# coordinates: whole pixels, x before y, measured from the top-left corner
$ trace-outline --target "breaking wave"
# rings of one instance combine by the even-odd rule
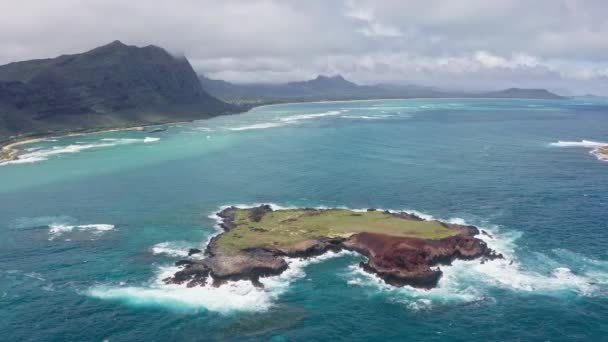
[[[586,140],[583,140],[579,141],[560,141],[552,143],[550,143],[551,146],[562,147],[580,147],[595,148],[604,146],[608,145],[608,143]]]
[[[236,127],[232,127],[228,128],[229,130],[236,131],[253,130],[258,129],[262,129],[279,127],[284,126],[284,124],[278,123],[261,123],[259,124],[255,124],[246,126]]]
[[[0,165],[11,164],[19,164],[32,163],[47,160],[51,157],[56,155],[77,153],[86,150],[121,145],[137,143],[147,143],[159,141],[161,138],[146,137],[143,139],[124,138],[120,139],[116,138],[105,138],[95,143],[79,143],[62,146],[55,146],[48,148],[38,148],[40,147],[26,149],[27,153],[20,154],[17,159],[0,163]]]
[[[305,276],[305,267],[311,264],[318,263],[328,259],[343,256],[348,252],[335,253],[331,252],[319,257],[305,260],[301,259],[286,259],[290,267],[280,275],[261,279],[265,289],[259,289],[255,287],[248,281],[232,281],[218,287],[214,287],[210,285],[189,288],[185,285],[165,284],[163,279],[171,276],[180,269],[172,266],[160,267],[155,276],[147,286],[136,287],[103,285],[90,288],[86,294],[92,297],[108,300],[114,300],[128,305],[148,307],[162,307],[173,310],[197,311],[206,310],[227,314],[237,311],[246,312],[266,311],[270,308],[280,295],[287,291],[292,282]]]
[[[279,118],[280,121],[287,122],[291,122],[305,120],[313,119],[322,117],[331,116],[335,116],[340,114],[344,112],[346,110],[337,110],[333,111],[329,111],[321,113],[307,114],[303,114],[295,115]]]
[[[345,115],[341,116],[341,118],[350,119],[372,120],[380,120],[396,116],[394,115],[387,114],[384,114],[380,115],[376,115],[372,116],[368,115],[358,115],[360,116],[354,115]]]
[[[243,126],[235,127],[227,127],[228,130],[235,131],[241,131],[263,129],[272,128],[283,127],[289,124],[295,124],[303,120],[314,119],[329,116],[335,116],[341,114],[347,110],[340,110],[338,111],[329,111],[321,113],[303,114],[295,115],[284,117],[279,117],[274,120],[270,122],[266,122]]]
[[[159,243],[155,245],[150,249],[153,254],[158,255],[162,254],[174,257],[188,257],[189,248],[193,245],[188,242],[183,241],[181,242],[165,242]]]
[[[57,224],[49,224],[49,240],[53,240],[64,235],[64,234],[73,232],[74,231],[87,231],[91,232],[96,235],[99,235],[103,233],[114,229],[114,225],[108,224],[93,224],[79,225]]]
[[[608,146],[608,143],[604,142],[591,141],[587,140],[583,140],[579,141],[561,141],[550,143],[550,146],[561,147],[583,147],[593,149],[589,153],[595,156],[599,160],[608,161],[608,156],[604,153],[600,153],[600,148]]]
[[[605,292],[608,285],[608,262],[590,259],[571,253],[560,251],[565,257],[545,263],[551,270],[547,272],[532,270],[522,263],[516,252],[518,239],[523,235],[518,231],[503,231],[497,227],[480,228],[489,233],[478,235],[491,248],[504,255],[505,259],[489,261],[481,264],[479,260],[467,261],[456,260],[451,266],[440,266],[444,274],[436,288],[429,290],[418,289],[407,286],[399,288],[388,285],[380,278],[364,271],[357,265],[351,265],[342,275],[348,285],[384,295],[388,301],[402,304],[411,310],[425,310],[439,306],[465,304],[481,301],[493,301],[491,289],[499,289],[548,295],[573,294],[583,296],[595,296]],[[305,277],[305,267],[332,258],[348,255],[364,258],[353,252],[343,251],[338,253],[330,252],[318,257],[304,260],[295,258],[287,259],[289,269],[280,275],[261,279],[265,289],[257,289],[248,281],[229,282],[217,288],[210,286],[188,288],[184,285],[166,284],[162,280],[178,271],[178,267],[160,267],[154,278],[145,286],[131,287],[108,285],[91,287],[87,294],[93,297],[116,301],[133,306],[157,306],[178,310],[209,310],[225,314],[237,311],[264,311],[269,309],[294,281]],[[180,257],[187,255],[186,247],[178,247],[172,243],[165,242],[154,246],[154,252]],[[434,216],[413,210],[402,210],[428,220],[436,220]],[[263,203],[227,205],[220,207],[219,211],[231,206],[246,208],[258,206]],[[271,203],[266,203],[275,210],[299,208]],[[221,220],[214,211],[209,217],[215,220],[217,233],[221,232],[219,225]],[[453,218],[441,221],[459,224],[467,224],[463,218]],[[573,262],[568,262],[569,257],[585,264],[578,268]],[[217,234],[212,234],[204,245],[208,244],[210,239]],[[349,209],[362,212],[368,209]],[[586,272],[572,271],[581,268]],[[324,205],[317,209],[328,209]]]

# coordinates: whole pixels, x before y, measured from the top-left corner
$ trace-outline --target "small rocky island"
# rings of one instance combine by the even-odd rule
[[[370,209],[366,211],[355,211],[344,209],[289,209],[273,210],[268,204],[252,208],[228,207],[217,214],[222,220],[221,226],[224,231],[209,242],[202,259],[185,259],[175,263],[182,268],[171,277],[164,279],[166,283],[185,284],[189,287],[206,285],[209,281],[215,287],[232,280],[250,280],[255,286],[263,287],[260,278],[280,274],[288,268],[286,258],[293,257],[306,258],[318,256],[330,251],[348,250],[357,252],[367,257],[367,261],[359,264],[365,271],[375,274],[391,285],[400,286],[408,285],[427,289],[435,287],[443,274],[438,265],[448,265],[455,259],[471,260],[479,258],[481,262],[502,257],[487,246],[485,242],[475,237],[480,232],[476,227],[423,219],[415,215],[404,212],[393,212]],[[189,255],[203,253],[197,249],[191,249]]]

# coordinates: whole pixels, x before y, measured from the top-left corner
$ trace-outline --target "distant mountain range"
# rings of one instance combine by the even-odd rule
[[[312,80],[279,84],[252,83],[248,84],[237,84],[219,80],[214,80],[199,74],[199,78],[204,89],[214,96],[229,102],[238,103],[264,103],[298,101],[342,100],[365,99],[396,98],[454,98],[458,97],[477,98],[525,98],[548,99],[560,99],[564,98],[543,89],[527,89],[513,88],[499,91],[475,93],[471,92],[460,92],[440,90],[436,88],[412,85],[381,84],[369,85],[359,85],[347,80],[340,75],[330,77],[321,75]]]
[[[65,55],[54,58],[16,62],[0,66],[0,143],[25,137],[72,132],[195,120],[243,111],[257,104],[306,101],[428,97],[472,97],[556,99],[563,98],[543,89],[508,89],[503,91],[482,93],[448,92],[429,87],[390,84],[358,85],[339,76],[319,76],[312,80],[279,84],[238,84],[197,76],[186,57],[175,57],[158,46],[135,47],[116,41],[81,54]]]
[[[158,46],[137,47],[124,45],[119,40],[81,54],[65,55],[56,58],[25,61],[0,66],[0,142],[18,136],[42,135],[66,132],[162,123],[207,118],[211,116],[240,111],[239,107],[220,101],[204,91],[194,71],[186,58],[173,56]]]

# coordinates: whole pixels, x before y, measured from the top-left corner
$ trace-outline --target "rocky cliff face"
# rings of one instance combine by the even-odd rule
[[[0,135],[15,134],[44,133],[48,131],[75,130],[111,127],[196,119],[236,111],[236,108],[212,97],[203,90],[197,76],[186,58],[173,56],[161,48],[154,46],[139,47],[131,46],[117,41],[81,54],[66,55],[51,59],[35,60],[7,64],[0,67],[0,122],[4,121],[5,125],[0,131]]]

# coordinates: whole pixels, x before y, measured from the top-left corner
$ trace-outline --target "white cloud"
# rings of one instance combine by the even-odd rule
[[[526,54],[518,53],[513,54],[510,58],[501,57],[490,53],[486,51],[476,51],[474,54],[474,60],[475,60],[485,67],[492,68],[500,67],[503,68],[532,67],[539,65],[537,58]]]
[[[284,81],[313,76],[319,73],[341,73],[353,79],[367,82],[388,80],[433,83],[440,86],[457,82],[464,87],[477,86],[480,81],[496,86],[551,85],[570,82],[572,87],[606,92],[608,62],[608,21],[604,19],[608,11],[608,1],[539,0],[535,1],[437,0],[412,1],[390,0],[346,0],[342,1],[254,0],[242,1],[182,0],[154,3],[142,0],[92,0],[86,1],[57,0],[52,1],[0,1],[0,63],[79,52],[119,39],[126,43],[140,45],[155,44],[187,56],[197,71],[237,81]]]
[[[394,27],[389,26],[378,23],[371,23],[365,27],[358,29],[357,31],[366,36],[371,37],[399,37],[403,35],[400,30]]]

